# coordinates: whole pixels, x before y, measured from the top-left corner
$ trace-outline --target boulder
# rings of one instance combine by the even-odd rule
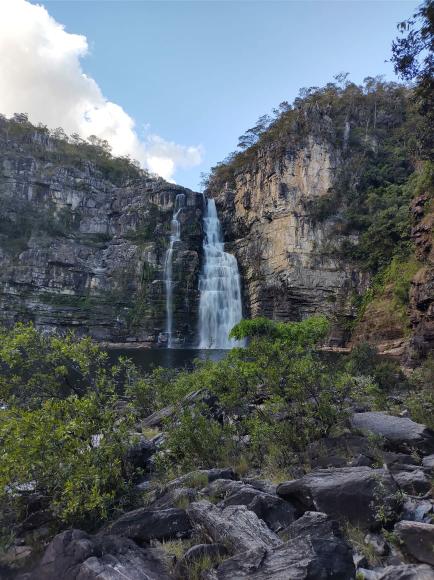
[[[202,469],[190,472],[178,478],[167,483],[163,489],[162,494],[174,489],[181,487],[190,487],[198,489],[204,488],[211,483],[217,480],[231,481],[236,480],[236,475],[232,468],[215,468],[211,469]]]
[[[204,529],[215,542],[225,544],[235,551],[245,551],[254,548],[272,548],[282,544],[280,538],[253,512],[242,505],[235,505],[222,509],[204,500],[192,504],[187,508],[187,512],[193,524]]]
[[[264,547],[257,547],[236,555],[220,564],[216,570],[205,576],[206,580],[289,580],[293,579],[314,580],[350,580],[354,579],[355,571],[351,549],[347,543],[338,538],[327,539],[298,537],[274,549],[268,549]]]
[[[350,464],[360,463],[371,466],[374,460],[370,442],[366,437],[349,433],[336,437],[327,437],[310,443],[305,454],[307,462],[314,468],[344,467]]]
[[[141,428],[152,428],[156,427],[160,428],[165,420],[174,415],[175,411],[175,405],[170,405],[163,408],[153,413],[141,421]]]
[[[196,500],[198,495],[198,490],[185,487],[181,487],[172,489],[160,497],[159,497],[146,506],[150,509],[163,509],[180,507],[181,508]]]
[[[394,471],[400,471],[405,470],[410,471],[418,469],[421,462],[410,454],[389,452],[383,451],[382,453],[382,457],[384,464],[386,464],[389,470]]]
[[[432,518],[434,513],[434,505],[432,501],[424,499],[408,498],[404,501],[401,519],[404,520],[429,523],[433,522]]]
[[[214,544],[199,544],[194,546],[187,550],[185,554],[181,557],[176,566],[174,571],[177,579],[182,580],[190,580],[192,567],[197,562],[205,558],[213,565],[217,563],[221,559],[228,555],[228,549],[222,544],[212,543]]]
[[[434,472],[434,454],[431,454],[431,455],[424,457],[422,461],[422,466],[426,469],[432,472]]]
[[[419,469],[414,471],[404,471],[393,473],[393,477],[400,489],[409,494],[414,495],[425,495],[431,488],[431,483],[422,470]]]
[[[222,479],[216,479],[200,491],[205,495],[217,499],[222,499],[230,495],[239,491],[245,487],[245,486],[242,482]]]
[[[372,469],[368,467],[346,467],[334,469],[314,471],[297,480],[285,482],[279,485],[277,489],[277,494],[284,499],[291,502],[302,511],[317,510],[325,513],[338,520],[344,520],[362,528],[369,528],[388,521],[396,521],[399,504],[397,497],[398,487],[389,473],[383,469]]]
[[[185,510],[176,508],[158,509],[141,508],[124,514],[106,526],[101,533],[125,537],[130,538],[140,543],[147,542],[153,539],[158,540],[167,540],[175,538],[182,538],[190,535],[192,528],[190,521]]]
[[[331,538],[336,537],[341,538],[342,534],[338,522],[330,518],[325,513],[317,512],[306,512],[303,516],[290,525],[285,531],[285,534],[288,539],[302,536],[303,537],[311,536],[312,537]]]
[[[424,565],[403,564],[405,565],[390,566],[386,567],[378,576],[378,580],[434,580],[434,570],[430,566]]]
[[[252,478],[244,478],[242,483],[250,485],[256,489],[271,494],[275,495],[277,486],[269,481],[265,480],[260,480]]]
[[[434,525],[426,523],[405,521],[401,521],[395,525],[394,530],[400,540],[401,540],[403,547],[408,554],[419,561],[434,566]]]
[[[218,505],[223,508],[233,505],[244,505],[266,523],[270,529],[276,532],[290,525],[296,519],[296,510],[291,504],[274,495],[260,491],[248,485],[242,485],[234,492],[229,495]]]
[[[364,412],[362,413],[354,413],[351,419],[351,425],[353,429],[357,429],[366,433],[372,433],[386,439],[389,443],[399,448],[410,448],[415,447],[427,453],[434,453],[434,432],[424,425],[417,423],[406,417],[397,417],[381,412]]]
[[[133,444],[128,450],[126,458],[135,468],[147,469],[149,466],[149,461],[154,454],[155,454],[157,450],[157,446],[154,441],[145,438],[141,436],[136,443]]]
[[[141,548],[129,539],[110,536],[91,536],[80,530],[68,530],[56,536],[48,546],[38,566],[29,575],[29,580],[169,580],[169,574],[164,552],[157,548]]]

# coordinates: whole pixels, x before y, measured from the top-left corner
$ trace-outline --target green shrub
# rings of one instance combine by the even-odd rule
[[[127,491],[132,473],[124,459],[129,441],[127,419],[118,420],[114,408],[115,399],[109,401],[92,394],[82,398],[71,396],[63,400],[48,400],[35,410],[12,408],[2,412],[2,420],[0,426],[0,518],[6,511],[6,506],[13,506],[19,519],[21,490],[28,486],[48,498],[50,509],[56,521],[90,528],[101,520],[107,518],[115,505]]]
[[[234,460],[236,456],[236,446],[233,440],[234,430],[230,425],[223,425],[206,414],[206,409],[195,406],[194,410],[186,409],[170,424],[165,427],[166,435],[163,452],[159,458],[159,469],[165,472],[180,469],[184,471],[201,468],[208,468],[226,465]]]

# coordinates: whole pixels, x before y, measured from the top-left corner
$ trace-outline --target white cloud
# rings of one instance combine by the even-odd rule
[[[202,150],[200,146],[184,146],[169,142],[156,135],[149,134],[141,140],[135,130],[134,120],[118,105],[106,99],[95,80],[83,73],[80,61],[88,52],[88,44],[85,36],[66,32],[63,26],[54,20],[43,6],[31,4],[25,0],[0,0],[0,112],[8,116],[17,113],[26,112],[32,122],[42,122],[51,128],[62,127],[68,133],[78,133],[85,138],[93,134],[108,141],[115,155],[130,155],[152,171],[171,181],[177,168],[195,166],[201,162]]]

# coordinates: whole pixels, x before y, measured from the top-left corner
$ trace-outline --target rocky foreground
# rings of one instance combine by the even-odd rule
[[[231,467],[195,471],[156,488],[149,474],[137,486],[137,493],[145,494],[145,506],[123,514],[92,535],[77,529],[67,530],[54,537],[33,569],[14,577],[20,580],[131,580],[200,579],[207,580],[265,579],[282,580],[303,579],[434,580],[434,505],[432,493],[432,480],[434,476],[434,432],[406,417],[396,417],[378,412],[353,413],[349,431],[338,437],[324,439],[311,445],[300,462],[299,477],[279,483],[238,475]],[[152,469],[153,456],[164,434],[159,434],[151,440],[144,439],[132,449],[135,459],[149,473]],[[37,537],[44,534],[44,510],[39,501],[29,495],[29,515],[23,526]],[[18,541],[9,558],[17,559],[31,549]],[[146,425],[157,425],[170,408],[145,420]]]

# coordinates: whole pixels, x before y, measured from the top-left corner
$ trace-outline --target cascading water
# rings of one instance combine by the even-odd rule
[[[236,257],[224,251],[224,245],[220,222],[218,216],[214,199],[207,199],[204,217],[204,239],[203,243],[204,259],[203,269],[199,282],[200,299],[199,310],[199,348],[208,349],[229,349],[242,343],[229,339],[229,333],[234,325],[242,319],[242,309],[240,279]]]
[[[166,327],[167,347],[172,349],[173,343],[173,281],[172,277],[173,271],[173,253],[175,243],[181,241],[181,225],[179,219],[179,215],[185,204],[185,194],[181,193],[176,195],[171,225],[171,230],[169,247],[166,252],[164,271],[164,278],[166,294]]]

